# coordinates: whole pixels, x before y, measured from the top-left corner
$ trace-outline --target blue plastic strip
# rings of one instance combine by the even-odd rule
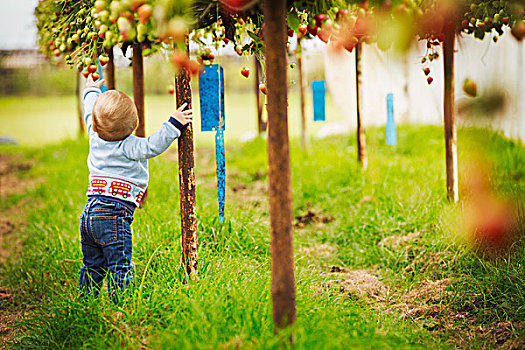
[[[217,178],[218,204],[219,210],[219,222],[222,223],[224,222],[225,200],[225,156],[224,135],[223,131],[220,127],[216,133],[216,156]]]
[[[225,125],[224,120],[225,111],[224,102],[224,77],[223,68],[220,66],[220,101],[219,98],[219,64],[214,64],[212,65],[205,65],[203,70],[199,78],[199,91],[201,115],[201,131],[212,131],[220,129],[224,130]],[[220,120],[221,114],[223,116],[221,124]]]
[[[325,121],[325,101],[326,89],[324,80],[317,80],[312,82],[313,101],[314,111],[314,121]]]
[[[103,77],[103,72],[102,67],[99,61],[97,64],[97,68],[99,75],[100,79],[104,78]],[[104,83],[100,88],[102,92],[106,92],[108,89],[106,85]]]
[[[389,93],[388,95],[387,93],[387,116],[386,129],[385,127],[386,133],[386,143],[389,145],[396,145],[397,143],[397,136],[396,127],[394,119],[393,93]]]

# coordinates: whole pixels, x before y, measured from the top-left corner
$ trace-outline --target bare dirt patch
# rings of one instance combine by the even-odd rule
[[[335,220],[333,217],[326,215],[320,210],[312,209],[308,209],[307,211],[301,214],[295,216],[294,227],[299,229],[304,228],[308,225],[315,223],[327,224]]]
[[[2,211],[0,218],[0,265],[5,264],[9,259],[16,258],[22,248],[23,243],[19,233],[24,223],[25,214],[24,210],[27,200],[23,199],[13,206]],[[32,178],[20,177],[22,173],[28,171],[33,165],[34,161],[23,161],[21,156],[0,154],[0,198],[4,198],[10,195],[26,192],[30,188],[39,182],[39,181]],[[0,343],[3,345],[8,344],[18,337],[19,330],[18,324],[29,315],[29,311],[20,309],[20,305],[16,300],[17,290],[0,287],[0,335]]]
[[[14,224],[9,219],[2,217],[0,217],[0,237],[4,235],[9,234],[14,228]]]
[[[3,310],[0,313],[0,345],[0,349],[4,349],[3,345],[6,345],[15,340],[19,335],[19,331],[18,324],[30,314],[30,311],[22,311],[15,300],[15,291],[5,288],[0,287],[0,310]]]
[[[389,292],[388,288],[369,270],[353,270],[332,266],[328,275],[332,279],[328,282],[327,287],[336,288],[340,293],[349,295],[352,299],[361,300],[368,302],[372,302],[385,301]]]
[[[418,301],[427,303],[428,302],[438,302],[443,300],[451,295],[451,292],[447,290],[452,281],[450,278],[440,279],[442,280],[432,281],[430,280],[419,282],[418,287],[412,290],[401,298],[408,302],[417,300]]]
[[[396,299],[398,303],[388,306],[392,309],[396,309],[409,318],[431,331],[449,334],[452,341],[458,348],[471,349],[473,340],[479,340],[483,343],[482,348],[487,349],[525,349],[525,338],[513,339],[518,330],[523,329],[525,322],[518,323],[504,322],[494,322],[480,325],[479,320],[473,313],[474,305],[479,302],[479,298],[474,296],[459,310],[450,306],[449,302],[454,293],[448,289],[450,285],[461,280],[449,278],[434,281],[428,280],[418,283],[414,289]]]
[[[0,198],[4,198],[13,194],[23,193],[30,187],[34,186],[37,182],[35,179],[27,178],[22,178],[16,175],[28,171],[33,166],[34,162],[32,161],[22,161],[20,156],[0,154]]]

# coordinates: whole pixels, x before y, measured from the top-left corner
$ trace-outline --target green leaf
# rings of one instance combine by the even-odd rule
[[[300,21],[298,14],[294,11],[296,10],[292,10],[292,11],[288,13],[287,18],[288,26],[295,31],[296,31],[299,29]]]
[[[261,40],[261,38],[251,31],[247,31],[248,34],[253,40],[257,42]]]

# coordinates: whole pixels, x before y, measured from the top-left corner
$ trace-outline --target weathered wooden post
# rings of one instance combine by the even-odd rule
[[[263,101],[261,98],[261,93],[259,89],[259,85],[261,81],[261,64],[256,56],[254,56],[255,70],[255,83],[254,90],[256,97],[257,120],[258,133],[260,137],[262,133],[266,131],[262,118],[263,112]]]
[[[363,91],[361,79],[362,79],[362,69],[361,64],[362,48],[362,44],[360,41],[355,48],[355,59],[356,81],[356,95],[357,117],[357,146],[358,160],[365,171],[368,164],[366,149],[366,138],[365,129],[362,120]]]
[[[82,94],[81,81],[82,81],[80,72],[77,72],[76,77],[76,86],[75,90],[76,94],[77,112],[78,119],[79,123],[79,135],[83,135],[85,132],[85,128],[83,118],[82,98]]]
[[[308,85],[306,81],[306,77],[303,70],[302,50],[300,46],[301,39],[298,43],[298,52],[297,56],[298,66],[299,82],[300,92],[301,128],[301,146],[303,150],[306,148],[306,89]]]
[[[144,100],[144,74],[143,63],[142,44],[138,43],[133,43],[132,47],[133,49],[132,63],[133,79],[133,91],[134,101],[137,109],[139,122],[138,126],[135,132],[136,136],[141,137],[145,137],[145,123]]]
[[[114,58],[113,47],[106,49],[106,52],[109,59],[108,63],[106,67],[106,83],[108,90],[112,90],[116,89],[115,70]]]
[[[449,200],[457,203],[459,199],[458,188],[458,165],[457,154],[456,131],[454,112],[454,58],[455,36],[455,30],[453,22],[448,22],[445,27],[445,36],[443,44],[444,60],[444,77],[445,81],[444,88],[444,118],[445,140],[446,163],[447,183],[447,193]]]
[[[178,140],[178,151],[180,194],[181,229],[182,239],[182,259],[187,273],[190,277],[198,274],[198,250],[197,227],[195,184],[194,157],[193,126],[191,122],[183,131]],[[185,69],[181,69],[175,76],[176,104],[177,109],[186,102],[190,110],[192,107],[192,100],[190,80],[190,73]],[[188,38],[185,42],[188,43]]]
[[[281,328],[291,324],[295,321],[295,291],[292,230],[291,181],[287,112],[286,42],[287,34],[285,21],[286,17],[286,0],[264,0],[263,5],[266,33],[272,33],[265,36],[265,50],[268,94],[267,104],[268,118],[269,193],[271,236],[272,284],[273,318],[276,332]]]

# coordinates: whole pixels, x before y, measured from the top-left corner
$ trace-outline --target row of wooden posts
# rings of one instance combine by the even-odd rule
[[[292,230],[292,198],[287,109],[281,107],[287,105],[287,77],[282,72],[287,70],[286,33],[286,0],[263,0],[263,9],[267,33],[275,33],[265,38],[266,76],[268,91],[267,99],[268,135],[269,192],[273,315],[276,330],[294,322],[295,318],[295,291]],[[182,262],[189,277],[193,276],[198,270],[197,239],[193,128],[191,123],[182,133],[178,140],[182,249]],[[454,31],[452,26],[446,33],[444,45],[445,89],[444,112],[448,195],[451,200],[457,201],[457,167],[456,144],[453,107],[454,89],[453,73]],[[137,136],[145,137],[144,108],[144,77],[142,48],[141,44],[133,44],[132,68],[133,72],[133,94],[139,117],[139,125],[136,131]],[[363,94],[361,80],[361,45],[356,46],[357,130],[358,160],[365,169],[367,165],[365,130],[361,119],[362,115],[361,111]],[[175,75],[176,106],[188,103],[188,108],[192,108],[190,76],[185,69]],[[108,89],[116,89],[113,52],[110,48],[108,52],[109,60],[105,76]],[[262,118],[263,108],[258,86],[261,72],[256,67],[256,85],[258,129],[261,133],[265,128]],[[301,143],[305,147],[305,84],[302,80],[301,85],[302,136]],[[303,80],[302,58],[298,57],[299,74]]]

